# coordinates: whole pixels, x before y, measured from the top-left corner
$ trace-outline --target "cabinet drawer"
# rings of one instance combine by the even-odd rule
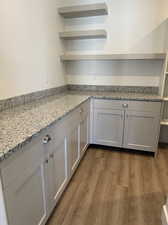
[[[125,101],[115,100],[106,100],[98,99],[94,99],[93,103],[93,107],[95,108],[102,109],[117,109],[119,110],[123,108],[122,105],[124,102],[125,104]]]
[[[140,101],[127,101],[124,103],[128,104],[128,110],[138,111],[145,112],[152,112],[152,114],[160,115],[161,109],[161,102],[156,102]]]
[[[94,108],[103,109],[121,109],[138,111],[151,112],[154,114],[155,114],[159,115],[161,111],[161,102],[157,102],[143,101],[136,101],[112,100],[107,100],[95,99],[93,104],[94,106]]]
[[[22,151],[19,151],[14,154],[8,159],[3,162],[1,166],[1,174],[3,183],[3,187],[6,188],[14,183],[20,184],[25,182],[29,176],[31,176],[34,171],[36,170],[43,159],[43,140],[44,134],[41,135],[33,138],[32,141],[24,146]]]

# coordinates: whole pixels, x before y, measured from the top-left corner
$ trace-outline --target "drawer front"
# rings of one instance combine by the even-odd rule
[[[14,183],[16,183],[20,184],[25,182],[29,176],[31,176],[36,169],[38,168],[41,163],[43,159],[43,137],[46,135],[44,134],[37,137],[33,137],[35,138],[29,143],[24,146],[22,151],[19,151],[15,153],[9,158],[2,163],[1,170],[1,174],[3,183],[3,187],[6,188]]]
[[[107,100],[95,99],[93,105],[94,108],[103,109],[116,109],[121,110],[121,109],[138,111],[151,112],[154,114],[160,115],[161,109],[161,102],[157,102],[141,101],[136,101],[112,100]]]
[[[125,101],[115,100],[108,100],[98,99],[94,99],[93,104],[93,108],[102,109],[115,109],[120,110],[124,107],[121,105],[125,104]]]
[[[140,101],[126,101],[128,102],[124,102],[128,105],[128,110],[138,111],[145,112],[152,112],[153,116],[155,113],[156,115],[160,115],[161,111],[161,102],[156,102]]]

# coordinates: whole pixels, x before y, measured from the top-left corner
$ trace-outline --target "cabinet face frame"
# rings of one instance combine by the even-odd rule
[[[67,148],[68,162],[69,178],[71,178],[77,167],[80,159],[79,148],[79,125],[74,128],[73,129],[69,134],[67,138]],[[75,158],[72,157],[75,156]],[[73,154],[74,152],[74,156]]]
[[[90,115],[88,114],[86,115],[85,116],[82,120],[81,119],[79,130],[79,152],[81,158],[84,154],[89,144],[89,123]],[[86,138],[86,140],[83,139]],[[86,127],[86,131],[85,129]],[[83,138],[82,136],[83,134]]]

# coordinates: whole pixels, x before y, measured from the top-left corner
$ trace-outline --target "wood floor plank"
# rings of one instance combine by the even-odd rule
[[[90,148],[79,166],[68,187],[61,199],[47,225],[128,225],[161,225],[161,208],[165,201],[165,197],[168,192],[168,148],[160,149],[157,158],[147,155],[141,154],[137,154],[130,152],[125,152],[101,149]]]

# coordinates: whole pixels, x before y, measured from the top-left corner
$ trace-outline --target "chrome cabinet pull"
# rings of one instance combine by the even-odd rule
[[[124,103],[126,104],[122,104],[123,108],[128,108],[128,104]]]
[[[46,158],[45,163],[48,164],[49,160],[47,159]]]
[[[81,107],[80,112],[81,115],[83,113],[83,109]]]
[[[50,135],[46,135],[43,139],[43,141],[42,139],[43,144],[47,144],[50,140],[51,142],[51,139]]]

